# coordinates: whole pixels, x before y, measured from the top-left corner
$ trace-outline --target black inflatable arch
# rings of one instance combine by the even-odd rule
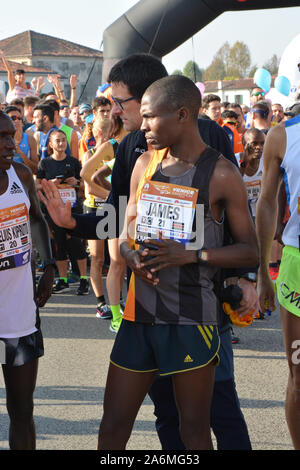
[[[102,78],[104,83],[111,66],[118,60],[136,52],[149,52],[160,58],[171,52],[195,34],[221,14],[227,11],[236,11],[278,8],[300,6],[300,0],[141,0],[118,19],[104,31],[103,38],[104,57]]]

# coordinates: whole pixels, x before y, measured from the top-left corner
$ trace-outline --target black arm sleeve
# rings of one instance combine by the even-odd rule
[[[71,235],[82,239],[93,240],[98,240],[97,233],[97,225],[99,221],[104,217],[100,216],[97,216],[91,213],[92,214],[72,214],[72,216],[76,221],[76,228],[73,230],[66,230]]]

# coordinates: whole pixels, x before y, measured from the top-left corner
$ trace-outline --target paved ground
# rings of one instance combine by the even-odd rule
[[[109,322],[95,318],[95,300],[92,292],[88,296],[80,297],[74,295],[75,286],[68,293],[54,296],[41,313],[45,345],[45,356],[41,359],[37,386],[35,396],[35,417],[37,432],[37,448],[51,450],[94,450],[96,446],[98,428],[101,415],[108,360],[115,335],[108,330]],[[240,344],[234,346],[236,377],[237,386],[242,408],[248,424],[251,439],[255,450],[288,450],[292,447],[285,421],[284,410],[284,400],[287,377],[287,368],[281,333],[279,313],[277,312],[263,321],[257,321],[249,328],[234,330],[240,338]],[[159,450],[160,448],[154,425],[153,406],[147,397],[140,411],[128,446],[129,450]],[[7,449],[8,420],[6,414],[3,380],[0,375],[0,449]],[[122,398],[122,390],[120,390],[120,401]]]

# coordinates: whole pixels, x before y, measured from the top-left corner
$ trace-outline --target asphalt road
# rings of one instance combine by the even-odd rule
[[[97,434],[102,412],[102,407],[109,356],[115,335],[109,331],[109,322],[95,318],[95,298],[91,292],[88,296],[80,297],[75,295],[76,286],[72,286],[67,293],[52,296],[48,304],[41,312],[42,324],[45,346],[45,355],[40,361],[38,380],[35,395],[35,418],[37,437],[37,450],[96,450]],[[234,332],[240,339],[240,343],[234,346],[236,384],[243,412],[245,416],[254,450],[293,450],[285,420],[284,404],[286,383],[288,374],[280,324],[280,316],[278,310],[263,321],[256,320],[251,327],[240,329],[236,328]],[[159,450],[160,446],[155,429],[152,403],[147,396],[140,410],[127,449],[132,450]],[[6,413],[3,380],[0,374],[0,449],[8,449],[8,419]],[[120,390],[120,400],[122,400],[122,390]]]

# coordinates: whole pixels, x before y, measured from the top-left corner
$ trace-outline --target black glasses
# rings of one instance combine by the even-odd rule
[[[262,95],[260,96],[265,96],[265,92],[256,92],[252,93],[252,96],[257,96]]]
[[[115,104],[119,106],[121,110],[124,110],[123,105],[122,107],[123,103],[133,100],[138,98],[135,96],[125,99],[120,99],[116,98],[111,95],[111,98]]]
[[[70,107],[67,105],[62,105],[61,107],[60,105],[60,110],[62,110]]]
[[[18,116],[11,116],[11,119],[14,121],[18,120],[22,120],[22,118]]]

